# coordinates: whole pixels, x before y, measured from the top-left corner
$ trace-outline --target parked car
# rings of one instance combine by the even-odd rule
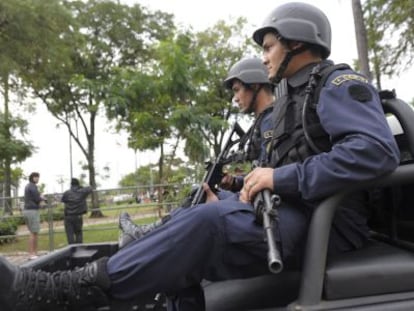
[[[130,204],[135,201],[135,200],[132,194],[117,194],[119,195],[115,195],[112,199],[112,202],[117,204],[126,203]]]

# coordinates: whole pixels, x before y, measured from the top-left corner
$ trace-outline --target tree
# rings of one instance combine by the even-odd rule
[[[141,67],[139,71],[125,70],[114,80],[112,87],[113,95],[107,106],[114,108],[108,110],[108,117],[117,119],[119,128],[124,128],[130,133],[129,146],[135,150],[159,150],[160,154],[158,158],[158,180],[165,184],[166,178],[164,167],[172,165],[167,162],[165,147],[168,141],[176,141],[172,145],[173,156],[169,158],[174,160],[180,133],[176,131],[176,125],[171,118],[172,113],[177,105],[186,104],[192,97],[191,74],[194,67],[193,59],[188,54],[191,41],[186,34],[179,34],[155,45],[153,51],[154,58],[146,68]],[[158,191],[160,203],[162,191]]]
[[[163,182],[169,178],[164,169],[172,166],[168,159],[174,159],[179,143],[183,140],[185,153],[192,161],[204,162],[210,148],[213,147],[215,154],[219,153],[224,134],[228,126],[228,120],[234,111],[229,100],[230,96],[223,87],[222,82],[230,66],[248,50],[247,38],[237,36],[246,21],[240,19],[230,26],[221,21],[214,28],[195,34],[190,30],[179,32],[174,36],[154,46],[153,54],[154,58],[149,65],[136,69],[120,70],[111,85],[111,96],[108,100],[108,117],[117,120],[118,129],[124,128],[130,134],[129,146],[135,150],[159,150],[158,166],[159,180]],[[168,145],[171,154],[167,157],[165,151]]]
[[[368,52],[368,41],[364,21],[362,9],[361,2],[360,0],[352,0],[352,5],[353,13],[355,28],[356,39],[358,54],[359,62],[359,66],[361,70],[361,73],[365,75],[370,81],[372,80],[369,63]]]
[[[4,198],[3,203],[3,208],[4,214],[9,215],[13,214],[12,207],[12,186],[18,189],[20,177],[22,177],[22,173],[21,169],[11,167],[14,165],[22,162],[32,154],[34,148],[30,142],[25,139],[25,135],[27,134],[27,121],[22,119],[19,117],[11,117],[10,113],[6,118],[6,114],[0,113],[0,177],[1,188]]]
[[[58,39],[55,29],[62,25],[58,22],[64,20],[65,13],[58,9],[58,1],[50,1],[46,2],[38,0],[17,0],[15,1],[0,1],[0,87],[4,103],[2,116],[0,133],[2,141],[1,163],[4,175],[3,181],[5,186],[4,193],[6,197],[10,197],[11,193],[12,173],[12,165],[20,163],[30,156],[33,150],[33,146],[25,140],[19,139],[15,134],[20,133],[22,137],[27,132],[26,123],[18,117],[13,115],[13,109],[10,105],[18,102],[11,100],[11,94],[17,94],[19,99],[18,104],[24,104],[25,90],[21,77],[25,74],[33,72],[35,64],[45,64],[50,56],[49,49]],[[6,204],[6,213],[11,213],[10,205]],[[44,12],[51,12],[50,16]]]
[[[229,69],[235,62],[248,55],[257,54],[256,46],[252,43],[251,39],[239,34],[245,32],[246,22],[245,18],[239,18],[229,25],[223,21],[219,21],[209,29],[199,32],[195,36],[194,49],[193,53],[196,57],[197,70],[194,76],[195,95],[187,106],[179,106],[174,112],[173,117],[185,142],[184,150],[191,162],[198,166],[197,182],[204,173],[204,163],[207,158],[217,157],[221,150],[226,133],[232,119],[236,116],[238,111],[232,104],[230,92],[224,88],[223,83]]]
[[[40,79],[32,80],[31,84],[54,117],[66,126],[71,136],[84,154],[87,164],[89,175],[89,184],[96,189],[95,146],[95,129],[96,119],[99,115],[103,115],[103,103],[107,95],[107,87],[115,68],[123,67],[136,66],[142,62],[145,63],[150,57],[147,45],[169,34],[173,28],[172,15],[159,12],[152,13],[138,5],[131,7],[108,1],[91,0],[86,2],[76,1],[66,1],[65,5],[73,17],[72,23],[67,26],[68,30],[60,35],[65,40],[67,56],[66,62],[60,63],[55,63],[54,69],[44,70]],[[93,192],[92,197],[93,211],[91,216],[101,216],[97,192]],[[80,126],[81,136],[74,127],[74,119]]]
[[[370,59],[374,69],[375,77],[378,88],[381,89],[381,75],[391,76],[399,73],[412,66],[414,57],[414,23],[413,4],[412,0],[367,0],[363,2],[363,8],[365,23],[367,27],[368,44],[370,53]]]

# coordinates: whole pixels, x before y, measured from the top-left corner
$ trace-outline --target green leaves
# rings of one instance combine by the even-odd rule
[[[414,58],[414,6],[412,0],[371,0],[363,2],[363,7],[366,23],[369,47],[373,59],[376,64],[375,69],[380,72],[376,74],[384,74],[390,76],[397,74],[412,66]]]

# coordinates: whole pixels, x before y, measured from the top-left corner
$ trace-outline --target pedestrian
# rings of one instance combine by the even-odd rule
[[[28,249],[29,253],[29,259],[32,260],[38,258],[38,235],[40,231],[40,214],[39,210],[41,206],[41,202],[45,200],[40,193],[37,186],[40,176],[39,172],[32,172],[29,176],[29,183],[25,186],[24,197],[24,207],[23,214],[27,226],[29,231]]]
[[[271,114],[274,97],[272,92],[274,87],[269,81],[267,69],[259,58],[255,57],[246,57],[233,64],[229,70],[226,77],[223,82],[224,87],[232,91],[233,95],[232,102],[236,103],[239,107],[240,112],[247,115],[253,115],[254,121],[252,125],[246,134],[241,140],[243,145],[248,144],[240,160],[244,162],[251,162],[256,161],[260,163],[265,160],[265,146],[270,141],[272,133],[272,121]],[[131,241],[139,238],[163,224],[171,217],[180,212],[182,208],[178,208],[171,213],[160,220],[150,224],[138,225],[133,223],[128,213],[122,212],[119,218],[119,225],[121,232],[119,243],[119,247],[122,248]],[[243,185],[243,175],[234,176],[230,174],[225,174],[221,182],[221,189],[218,194],[219,199],[223,199],[229,196],[231,192],[239,192]],[[185,201],[192,201],[191,197]]]
[[[62,196],[61,200],[64,204],[64,223],[68,244],[83,243],[83,216],[87,211],[87,204],[86,200],[87,196],[94,190],[90,187],[82,187],[78,179],[72,177],[71,181],[71,185],[70,189],[64,192]]]
[[[274,118],[272,139],[268,146],[268,167],[257,167],[246,176],[240,195],[186,209],[160,227],[122,249],[109,258],[102,258],[85,267],[71,271],[48,273],[16,268],[3,259],[1,263],[2,275],[0,299],[2,308],[12,307],[17,301],[23,305],[45,306],[48,300],[52,306],[66,300],[72,308],[82,305],[102,306],[109,304],[102,297],[117,299],[138,299],[161,292],[168,294],[168,309],[174,310],[204,310],[204,297],[200,282],[204,279],[213,281],[251,277],[270,273],[267,267],[267,245],[263,238],[263,228],[256,220],[256,214],[251,202],[259,191],[269,189],[281,196],[282,200],[278,209],[279,221],[274,228],[274,235],[285,266],[296,265],[303,254],[310,218],[315,207],[322,199],[356,183],[373,179],[393,171],[399,164],[399,151],[385,118],[377,92],[367,79],[349,68],[333,70],[321,87],[318,98],[306,95],[314,86],[318,87],[318,80],[313,81],[313,73],[334,65],[327,60],[331,50],[331,29],[328,19],[321,10],[309,4],[292,2],[278,6],[265,20],[262,26],[254,32],[253,38],[263,49],[263,60],[269,71],[269,78],[277,84],[281,78],[287,78],[287,94],[276,101],[273,113]],[[365,209],[368,197],[359,192],[347,197],[336,213],[329,241],[329,254],[351,251],[362,247],[368,236]],[[31,295],[19,295],[35,284],[37,289],[36,299],[30,300]],[[16,281],[14,287],[4,286],[18,279],[28,280],[27,286]],[[51,297],[51,287],[55,295]]]

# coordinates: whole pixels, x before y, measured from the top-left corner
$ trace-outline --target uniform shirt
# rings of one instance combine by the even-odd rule
[[[271,141],[273,128],[272,109],[267,109],[261,113],[264,113],[264,115],[260,121],[259,127],[258,129],[260,134],[258,138],[254,138],[259,140],[260,149],[256,159],[251,159],[251,161],[256,161],[259,166],[266,162],[267,156],[266,157],[267,151],[267,144]],[[242,188],[244,181],[244,176],[235,176],[234,178],[236,179],[235,183],[237,186],[237,190],[240,190]]]
[[[340,70],[332,73],[321,91],[317,109],[321,124],[330,137],[333,147],[331,151],[308,157],[304,162],[285,165],[274,170],[273,176],[275,193],[281,194],[298,195],[307,200],[319,199],[330,195],[354,183],[372,179],[392,171],[398,166],[400,156],[398,148],[385,117],[378,94],[372,85],[368,84],[366,79],[351,70]],[[313,65],[304,68],[288,79],[288,83],[291,88],[298,87],[307,83]]]

